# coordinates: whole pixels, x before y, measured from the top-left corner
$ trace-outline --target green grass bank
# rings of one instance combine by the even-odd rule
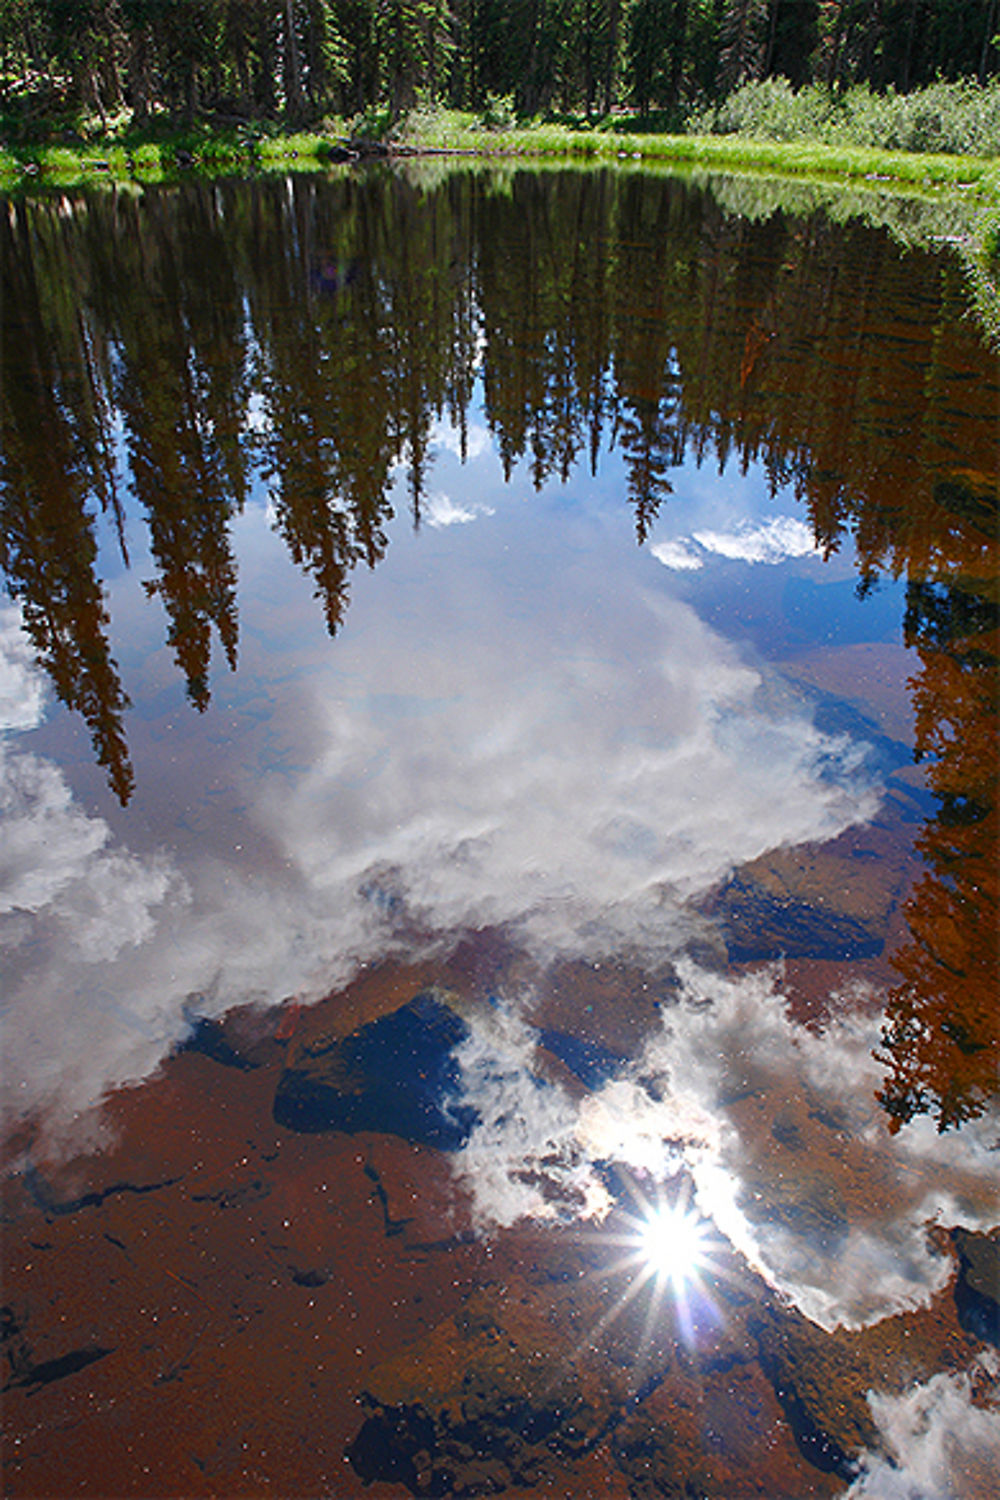
[[[761,135],[725,133],[672,133],[637,128],[637,122],[624,116],[589,128],[573,121],[484,124],[483,117],[455,111],[414,111],[394,126],[376,115],[358,123],[331,119],[308,131],[288,132],[263,127],[221,128],[203,124],[184,129],[124,127],[104,135],[64,129],[57,140],[6,141],[0,130],[0,189],[6,191],[48,185],[63,187],[98,180],[156,181],[192,173],[210,176],[242,171],[317,170],[345,154],[364,153],[379,145],[397,154],[445,152],[488,157],[508,156],[606,163],[623,160],[698,165],[721,171],[752,171],[847,182],[874,181],[898,188],[928,192],[956,189],[1000,204],[1000,157],[956,152],[907,150],[808,138],[780,139]]]

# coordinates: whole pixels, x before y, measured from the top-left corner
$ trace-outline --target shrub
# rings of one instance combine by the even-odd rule
[[[490,130],[503,130],[513,128],[517,123],[517,118],[513,94],[499,95],[489,91],[476,123],[479,128]]]
[[[367,109],[351,118],[347,123],[347,132],[351,139],[358,142],[379,142],[385,140],[391,133],[394,123],[392,111],[387,105],[382,106],[370,105]]]
[[[131,151],[131,158],[134,171],[141,174],[158,173],[161,169],[160,147],[157,143],[147,142],[136,146]]]
[[[857,146],[914,152],[1000,156],[1000,80],[982,87],[969,81],[954,83],[939,82],[909,94],[875,93],[865,84],[835,94],[817,83],[796,91],[782,78],[747,83],[716,106],[704,105],[689,112],[687,130],[700,134],[735,134],[780,141],[809,140],[836,146]]]

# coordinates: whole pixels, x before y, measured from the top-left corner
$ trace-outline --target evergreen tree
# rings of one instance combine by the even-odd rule
[[[393,117],[397,118],[415,103],[420,92],[433,102],[446,79],[450,49],[446,0],[379,0],[375,23],[375,37],[379,60],[382,96],[389,104]]]
[[[673,12],[673,0],[634,0],[628,11],[626,50],[626,75],[633,99],[642,117],[648,114],[652,104],[658,100],[662,87],[669,20]]]
[[[767,0],[726,0],[721,22],[718,82],[721,93],[728,93],[746,82],[763,76],[767,48],[768,14]]]

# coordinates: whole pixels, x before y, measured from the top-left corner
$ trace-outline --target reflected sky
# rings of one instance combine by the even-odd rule
[[[695,580],[664,567],[655,550],[638,552],[616,499],[621,476],[612,454],[597,479],[534,492],[517,474],[505,486],[484,427],[472,424],[468,462],[458,461],[454,432],[438,428],[428,524],[417,533],[398,521],[386,564],[358,578],[342,636],[330,642],[305,585],[270,528],[263,484],[237,525],[243,623],[239,673],[217,672],[210,712],[198,717],[185,702],[163,644],[158,604],[142,591],[142,558],[109,585],[113,644],[135,707],[128,719],[138,790],[125,816],[74,759],[79,734],[46,698],[12,608],[5,613],[6,795],[17,832],[7,841],[7,957],[18,980],[8,992],[9,1045],[30,1101],[75,1113],[112,1084],[142,1076],[182,1034],[192,1007],[216,1015],[238,1000],[317,996],[381,953],[469,928],[504,925],[540,959],[625,952],[658,963],[681,950],[702,922],[685,905],[735,865],[779,844],[828,838],[874,812],[881,792],[863,741],[817,730],[808,693],[788,685],[768,662],[699,618],[699,587],[752,596],[758,572],[821,576],[823,564],[795,542],[782,564],[754,536],[797,535],[793,499],[782,513],[757,475],[741,482],[743,517],[729,480],[715,493],[700,470],[674,510],[688,532],[750,539],[739,558],[716,547]]]
[[[998,1216],[995,1183],[996,1123],[967,1127],[961,1137],[941,1137],[923,1120],[891,1137],[874,1099],[880,1072],[871,1054],[878,1041],[878,1014],[848,1014],[819,1034],[790,1018],[780,965],[729,979],[681,959],[679,993],[637,1059],[581,1101],[537,1080],[536,1038],[508,1022],[501,1040],[494,1025],[460,1052],[466,1084],[462,1102],[474,1104],[482,1120],[456,1162],[485,1224],[509,1224],[522,1217],[602,1220],[614,1204],[603,1185],[603,1163],[617,1162],[661,1189],[690,1181],[697,1208],[762,1275],[811,1319],[824,1328],[861,1327],[927,1301],[953,1274],[949,1258],[927,1241],[925,1224],[992,1226]]]
[[[625,959],[652,973],[679,962],[680,989],[641,1054],[581,1101],[538,1075],[530,996],[506,996],[505,1021],[478,1022],[460,1058],[465,1091],[481,1122],[454,1163],[484,1227],[563,1216],[599,1222],[610,1206],[598,1164],[615,1160],[662,1186],[690,1174],[699,1208],[769,1281],[823,1327],[858,1326],[924,1300],[950,1276],[950,1262],[927,1245],[924,1222],[992,1223],[991,1125],[943,1140],[923,1121],[891,1139],[875,1102],[878,999],[817,1035],[788,1016],[780,967],[728,979],[683,956],[712,932],[693,902],[736,866],[780,845],[824,841],[873,816],[884,802],[886,772],[862,736],[817,728],[814,693],[739,634],[742,621],[767,607],[777,655],[794,629],[807,650],[862,638],[875,649],[885,632],[884,596],[859,602],[847,586],[854,559],[820,560],[791,497],[769,493],[762,479],[684,470],[668,519],[638,551],[618,502],[621,470],[607,454],[595,479],[534,491],[516,472],[505,486],[484,426],[473,423],[464,464],[452,429],[440,424],[424,527],[397,522],[386,563],[357,578],[351,612],[335,643],[322,632],[314,602],[271,529],[263,483],[237,525],[243,623],[239,673],[218,672],[208,714],[193,713],[167,658],[157,604],[141,590],[142,563],[110,584],[114,645],[136,707],[129,721],[138,789],[126,815],[73,755],[79,731],[49,702],[13,609],[4,611],[5,962],[8,1110],[43,1114],[49,1141],[74,1148],[101,1124],[92,1108],[109,1088],[141,1079],[187,1034],[193,1017],[219,1015],[236,1003],[317,998],[386,954],[446,951],[464,931],[500,927],[535,961]],[[773,608],[809,586],[829,599],[814,640]],[[807,1160],[806,1207],[781,1186]]]

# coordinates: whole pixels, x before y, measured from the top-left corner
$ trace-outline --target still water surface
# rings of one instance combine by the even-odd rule
[[[964,315],[961,275],[945,256],[901,252],[881,231],[814,218],[740,218],[717,191],[641,174],[521,172],[225,184],[16,202],[4,214],[2,716],[7,1484],[11,1495],[247,1495],[459,1494],[980,1496],[1000,1455],[996,1398],[996,553],[998,366]]]

